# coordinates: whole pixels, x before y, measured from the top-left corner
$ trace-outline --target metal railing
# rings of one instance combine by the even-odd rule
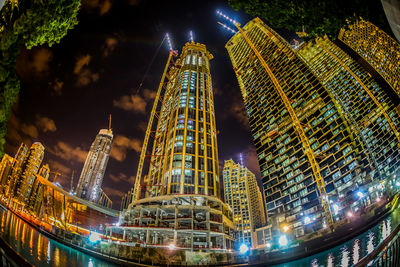
[[[360,260],[354,267],[360,267],[370,265],[368,266],[385,267],[396,267],[400,266],[400,224],[395,229],[382,243],[377,246],[375,250]]]

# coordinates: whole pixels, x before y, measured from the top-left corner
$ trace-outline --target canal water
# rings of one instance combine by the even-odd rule
[[[77,266],[82,267],[94,267],[117,266],[98,259],[64,245],[45,236],[33,228],[10,211],[7,211],[0,207],[0,234],[2,239],[4,240],[22,256],[29,262],[35,266],[64,266],[73,267]]]
[[[0,207],[0,234],[3,239],[30,263],[36,266],[66,266],[71,267],[78,266],[93,267],[114,266],[116,265],[103,261],[71,248],[44,236],[11,212],[7,211]],[[374,249],[400,222],[400,213],[398,208],[397,210],[384,219],[374,227],[353,239],[332,249],[320,253],[300,260],[278,265],[280,267],[310,267],[325,266],[329,267],[338,266],[344,267],[351,266]]]
[[[392,232],[400,222],[400,212],[398,208],[396,210],[372,228],[356,237],[344,243],[326,251],[298,260],[278,265],[280,267],[317,267],[321,266],[332,267],[343,267],[352,266],[369,253],[373,251],[376,246]]]

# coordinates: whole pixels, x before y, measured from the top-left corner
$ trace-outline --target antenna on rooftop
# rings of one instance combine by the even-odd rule
[[[193,43],[194,43],[193,32],[191,31],[189,32],[190,36],[190,42]]]
[[[173,49],[170,37],[168,33],[166,33],[166,36],[169,50],[172,51],[173,51]]]
[[[111,131],[111,114],[109,114],[109,125],[108,130]]]

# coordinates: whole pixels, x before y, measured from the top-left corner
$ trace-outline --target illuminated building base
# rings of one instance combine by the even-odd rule
[[[203,250],[225,250],[233,248],[234,239],[233,237],[234,227],[232,221],[232,212],[227,205],[217,198],[209,196],[199,195],[170,195],[141,199],[131,204],[130,207],[121,214],[119,226],[107,226],[106,235],[121,238],[130,245],[138,245],[146,247],[168,247],[172,249]]]

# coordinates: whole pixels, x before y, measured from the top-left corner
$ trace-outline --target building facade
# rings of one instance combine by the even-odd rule
[[[100,195],[99,199],[97,203],[101,206],[111,209],[112,207],[112,200],[107,196],[105,192],[101,189]]]
[[[20,202],[25,204],[29,201],[29,197],[31,193],[32,187],[44,157],[44,146],[39,142],[35,142],[30,148],[27,157],[25,161],[22,165],[22,173],[20,181],[17,185],[18,194],[18,198]]]
[[[360,18],[355,24],[348,26],[348,29],[341,29],[338,38],[360,56],[381,75],[397,94],[400,96],[400,67],[399,63],[400,59],[400,45],[397,41],[373,24]]]
[[[244,25],[244,31],[272,72],[268,73],[242,35],[238,32],[229,40],[226,46],[236,74],[245,104],[254,141],[257,151],[261,170],[264,192],[266,200],[268,220],[272,225],[272,235],[275,237],[283,232],[289,233],[295,238],[326,227],[327,221],[331,208],[327,211],[323,209],[320,194],[311,164],[317,165],[323,180],[323,185],[329,197],[336,199],[357,188],[358,184],[348,182],[364,180],[358,177],[364,173],[359,171],[367,163],[364,156],[357,152],[362,148],[355,136],[346,117],[336,104],[335,99],[303,60],[285,40],[257,18]],[[294,126],[293,119],[294,115],[288,112],[276,87],[275,80],[286,95],[302,128],[315,157],[314,163],[306,155],[303,142]]]
[[[134,201],[121,217],[120,227],[108,228],[114,232],[123,233],[123,238],[131,242],[139,243],[143,246],[162,246],[171,245],[184,249],[194,250],[203,249],[217,249],[224,250],[233,247],[233,232],[232,213],[229,207],[221,201],[218,162],[217,139],[212,85],[209,64],[212,56],[207,50],[205,45],[193,42],[187,44],[183,47],[182,52],[168,74],[169,80],[166,85],[153,145],[149,170],[145,183],[146,190],[144,198]]]
[[[22,167],[23,163],[24,163],[29,151],[29,149],[26,144],[22,143],[21,144],[14,158],[14,162],[13,162],[11,174],[7,187],[6,196],[10,198],[10,199],[17,195],[17,190],[20,185],[20,177],[22,173]]]
[[[246,244],[255,248],[255,240],[251,239],[253,238],[255,229],[265,225],[265,215],[262,195],[257,183],[255,175],[251,171],[230,159],[224,162],[223,177],[226,203],[232,208],[233,214],[233,221],[235,226],[236,234],[235,241],[240,244]]]
[[[48,164],[44,164],[40,169],[33,183],[31,193],[29,197],[29,201],[27,203],[27,209],[38,217],[40,218],[42,214],[43,208],[42,210],[43,196],[43,186],[41,182],[39,180],[37,176],[39,176],[47,180],[49,179],[50,171]]]
[[[322,38],[318,38],[301,46],[297,51],[303,58],[312,71],[322,82],[335,99],[337,105],[343,112],[350,123],[353,130],[354,136],[362,145],[358,151],[364,164],[364,168],[359,170],[365,171],[366,175],[358,176],[359,179],[383,179],[394,175],[398,172],[399,166],[400,156],[398,148],[400,139],[397,138],[400,119],[393,102],[385,92],[385,90],[378,85],[367,71],[342,50],[326,37]],[[356,180],[351,180],[361,185],[368,181]],[[344,172],[339,175],[346,175]]]
[[[97,135],[94,141],[91,146],[81,173],[76,190],[76,196],[92,202],[98,202],[101,195],[101,187],[104,175],[109,158],[113,136],[111,129],[101,129]]]
[[[120,210],[122,211],[128,208],[129,204],[131,204],[133,202],[134,198],[134,188],[133,188],[130,190],[122,197]]]
[[[4,154],[4,155],[0,163],[0,193],[3,194],[6,192],[8,181],[9,181],[12,170],[12,166],[14,161],[14,158],[13,158],[7,154]]]

